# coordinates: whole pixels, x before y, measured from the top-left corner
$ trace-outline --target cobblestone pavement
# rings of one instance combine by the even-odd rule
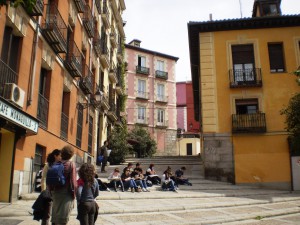
[[[151,192],[132,193],[130,192],[102,192],[97,201],[100,207],[98,220],[95,224],[104,225],[173,225],[200,224],[255,225],[257,224],[270,225],[300,224],[300,193],[285,191],[260,189],[246,186],[237,186],[226,183],[195,178],[190,178],[194,186],[180,186],[178,193],[174,192],[162,192],[158,186],[151,187]],[[32,220],[31,211],[31,207],[38,194],[23,195],[23,199],[12,204],[8,204],[0,203],[0,225],[36,225],[41,223]],[[79,221],[75,220],[77,212],[75,207],[73,211],[68,225],[79,225]]]

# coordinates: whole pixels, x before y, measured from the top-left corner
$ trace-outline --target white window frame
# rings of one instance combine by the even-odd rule
[[[160,125],[164,125],[165,119],[165,110],[163,109],[157,109],[157,124]]]
[[[142,106],[138,106],[137,113],[137,122],[144,123],[146,122],[146,107]]]
[[[165,71],[164,61],[160,60],[157,60],[157,66],[156,67],[158,71]]]
[[[148,97],[146,95],[146,80],[138,79],[138,86],[137,90],[138,88],[137,93],[138,97],[144,98]]]
[[[160,83],[158,83],[157,86],[157,99],[161,101],[164,101],[165,97],[165,85]]]
[[[146,57],[144,56],[138,55],[138,66],[145,67],[146,67]]]

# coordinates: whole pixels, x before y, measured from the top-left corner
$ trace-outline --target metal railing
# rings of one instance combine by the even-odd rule
[[[149,75],[149,68],[147,67],[140,66],[136,66],[136,73],[142,74]]]
[[[168,72],[157,70],[155,72],[156,78],[167,79],[168,79]]]
[[[82,21],[85,28],[88,34],[89,39],[90,38],[94,37],[94,22],[91,9],[90,8],[88,4],[85,5],[85,10],[83,14],[83,18]]]
[[[161,102],[168,102],[168,96],[164,95],[158,95],[160,94],[156,95],[156,101]]]
[[[81,78],[79,83],[80,87],[85,94],[92,94],[93,92],[93,84],[94,76],[89,67],[87,66],[89,65],[84,65],[83,68],[84,68],[82,73],[83,75],[83,77]]]
[[[71,76],[76,77],[81,77],[82,75],[82,55],[80,51],[75,42],[76,41],[70,40],[68,44],[68,50],[65,61],[65,65],[68,70],[69,71]]]
[[[266,124],[265,113],[255,113],[253,114],[233,114],[232,117],[232,132],[235,133],[262,133],[266,132]]]
[[[254,68],[252,69],[233,69],[229,70],[230,87],[232,88],[239,87],[254,87],[252,86],[258,87],[262,86],[262,82],[261,69],[259,68]]]
[[[138,90],[137,92],[137,96],[135,97],[143,99],[148,99],[148,92],[146,92]]]
[[[85,0],[74,0],[76,6],[79,13],[83,13],[85,9],[84,7],[86,4]]]
[[[68,126],[69,118],[66,114],[62,112],[61,115],[61,130],[60,134],[63,139],[67,140],[68,138]]]
[[[156,127],[159,127],[164,128],[168,127],[168,120],[164,120],[162,121],[156,121]]]
[[[40,122],[40,125],[46,128],[47,128],[48,115],[49,103],[48,99],[47,99],[41,94],[39,94],[38,103],[37,118]]]
[[[0,59],[0,93],[1,97],[3,95],[4,87],[6,83],[15,83],[16,85],[18,78],[18,74],[14,71],[5,63]]]

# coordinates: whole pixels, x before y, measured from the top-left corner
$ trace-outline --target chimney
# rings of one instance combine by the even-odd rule
[[[136,47],[140,47],[140,45],[141,41],[137,39],[133,39],[130,43],[129,41],[129,45],[135,46]]]

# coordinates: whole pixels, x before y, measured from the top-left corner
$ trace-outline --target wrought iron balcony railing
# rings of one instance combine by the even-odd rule
[[[116,68],[114,63],[112,61],[111,64],[109,72],[109,78],[112,83],[117,83],[118,79],[117,81],[117,68]]]
[[[149,121],[149,118],[148,118],[141,116],[136,119],[136,124],[144,126],[148,126],[149,122],[148,124]]]
[[[103,3],[103,7],[101,17],[106,28],[108,29],[110,26],[110,12],[108,7],[107,6],[108,2],[107,4],[107,0],[104,0]]]
[[[101,53],[101,41],[99,33],[97,29],[95,29],[95,34],[93,40],[93,45],[95,52],[98,57],[100,57]]]
[[[142,74],[149,75],[149,68],[147,67],[140,66],[136,66],[136,73]]]
[[[154,99],[158,102],[160,102],[164,103],[168,102],[168,96],[162,95],[156,95],[156,99]]]
[[[262,133],[266,132],[266,124],[265,113],[256,113],[254,114],[233,114],[232,117],[232,132],[235,133]]]
[[[68,125],[69,119],[67,115],[62,112],[61,115],[61,130],[60,135],[63,139],[67,140],[68,138]]]
[[[233,69],[229,70],[230,87],[232,88],[247,87],[260,87],[262,86],[262,82],[261,69],[259,68],[254,68],[252,69]]]
[[[138,89],[136,98],[143,99],[148,99],[149,97],[149,93],[147,92],[141,91],[139,90]]]
[[[82,21],[85,28],[87,32],[89,38],[95,37],[94,36],[94,22],[91,9],[90,8],[88,4],[86,4],[85,7],[85,12],[84,10]]]
[[[18,78],[18,74],[14,71],[5,63],[0,59],[0,95],[3,96],[4,87],[6,83],[13,83],[17,84]]]
[[[168,77],[168,72],[157,70],[155,72],[156,78],[166,79],[167,81]]]
[[[83,74],[82,72],[83,77],[81,77],[79,84],[80,87],[85,94],[92,94],[93,92],[93,84],[94,76],[90,69],[87,65],[84,65],[83,68]]]
[[[36,0],[36,2],[33,6],[30,12],[29,8],[27,11],[30,16],[41,16],[43,15],[44,5],[44,1],[42,0]]]
[[[65,66],[69,72],[72,77],[81,77],[82,75],[82,58],[83,58],[81,53],[75,42],[76,41],[70,40],[68,43],[68,51],[66,55],[66,58],[64,62]]]
[[[67,51],[67,27],[56,5],[55,4],[51,4],[46,6],[46,17],[45,21],[41,24],[41,32],[44,37],[56,54],[61,53],[66,53]]]
[[[84,13],[86,3],[85,0],[74,0],[76,6],[79,13]]]
[[[109,66],[109,53],[106,41],[102,39],[103,40],[100,40],[101,51],[100,60],[100,61],[104,68],[108,68]]]
[[[168,126],[168,120],[164,120],[162,121],[156,121],[156,127],[161,128],[167,128]]]
[[[98,13],[101,14],[101,1],[100,0],[96,0],[95,3]]]
[[[47,128],[48,115],[49,103],[48,99],[46,99],[43,95],[39,94],[38,102],[37,119],[41,122],[39,123],[42,127]]]
[[[118,118],[116,112],[116,105],[111,99],[109,105],[110,107],[108,111],[107,116],[111,118],[112,120],[117,121]]]

